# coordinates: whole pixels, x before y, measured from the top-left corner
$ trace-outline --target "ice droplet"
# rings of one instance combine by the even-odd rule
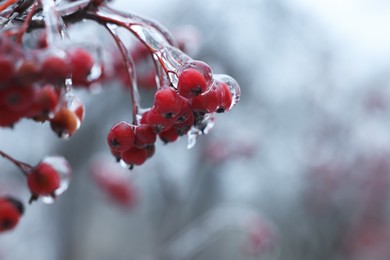
[[[230,76],[229,75],[221,74],[213,74],[214,78],[219,80],[220,81],[225,83],[229,88],[229,90],[232,95],[232,102],[229,108],[229,110],[233,108],[238,102],[239,101],[241,92],[240,87],[236,80]]]
[[[200,132],[198,128],[192,127],[190,131],[187,134],[187,149],[190,149],[194,147],[196,143],[196,141],[198,137]]]
[[[55,200],[55,198],[59,196],[66,191],[69,185],[72,173],[71,167],[70,166],[68,162],[64,157],[60,156],[48,156],[43,159],[42,162],[50,165],[57,171],[60,176],[61,180],[59,188],[54,192],[54,196],[49,195],[45,196],[40,196],[40,197],[44,203],[49,204],[53,203]]]
[[[194,147],[196,143],[197,137],[204,134],[208,134],[210,130],[214,127],[215,118],[213,113],[210,113],[205,115],[203,119],[199,123],[192,127],[188,133],[187,134],[187,149],[190,149]]]

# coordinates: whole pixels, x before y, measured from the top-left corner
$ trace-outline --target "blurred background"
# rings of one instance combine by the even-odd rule
[[[63,154],[73,167],[73,178],[69,189],[52,206],[37,202],[29,205],[16,230],[0,235],[0,260],[88,260],[125,259],[144,260],[215,259],[326,260],[390,260],[390,210],[389,206],[390,170],[390,36],[388,32],[390,3],[383,0],[247,0],[181,1],[177,0],[133,1],[116,1],[109,5],[124,11],[133,12],[158,21],[179,37],[187,37],[189,56],[209,63],[215,73],[230,74],[241,85],[241,101],[231,112],[216,115],[215,126],[209,134],[199,138],[195,147],[187,151],[186,137],[167,145],[159,142],[154,156],[143,165],[130,172],[116,164],[107,147],[106,135],[113,124],[121,120],[131,120],[131,103],[126,91],[117,84],[103,87],[100,92],[92,94],[82,90],[78,93],[86,105],[86,119],[80,130],[68,141],[60,140],[51,132],[50,127],[25,120],[17,124],[14,129],[0,129],[0,149],[23,161],[34,165],[47,154]],[[7,161],[0,159],[0,194],[11,194],[27,203],[29,195],[22,176],[14,166]],[[103,34],[75,28],[71,33],[78,39],[100,38]],[[142,102],[149,103],[153,90],[141,90]]]

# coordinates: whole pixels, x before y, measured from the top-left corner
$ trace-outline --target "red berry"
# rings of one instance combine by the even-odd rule
[[[177,87],[180,95],[187,98],[191,98],[200,94],[207,90],[211,86],[212,80],[212,72],[210,67],[205,63],[201,61],[192,61],[192,62],[185,64],[179,73],[178,82]]]
[[[216,88],[215,88],[218,94],[218,99],[219,103],[218,107],[216,111],[218,113],[222,113],[229,110],[231,106],[233,101],[233,97],[232,94],[229,89],[228,85],[223,82],[219,81],[216,81]]]
[[[68,62],[65,58],[63,58],[56,56],[49,56],[44,60],[41,68],[42,70],[43,77],[49,82],[54,83],[63,82],[66,78],[66,77],[70,75],[71,71],[71,68]]]
[[[57,111],[52,119],[50,119],[50,125],[53,131],[60,137],[66,137],[70,136],[75,132],[76,132],[80,125],[80,120],[78,116],[72,111],[68,108],[66,107],[62,107]]]
[[[68,138],[73,134],[79,129],[84,118],[84,110],[85,112],[84,106],[80,99],[76,96],[71,95],[67,95],[65,98],[65,102],[63,106],[55,113],[53,118],[50,120],[50,124],[53,131],[58,134],[59,137]]]
[[[154,132],[157,133],[159,133],[166,130],[172,126],[174,122],[174,119],[170,118],[163,117],[160,113],[153,109],[151,109],[147,114],[146,118],[147,124],[148,124],[152,127]]]
[[[0,198],[0,232],[2,232],[10,230],[14,228],[18,223],[20,218],[23,213],[24,209],[23,205],[20,201],[13,198],[7,197],[3,198]]]
[[[181,107],[180,114],[179,112],[175,118],[174,119],[174,124],[181,123],[187,120],[187,119],[193,111],[191,107],[191,104],[188,99],[187,99],[183,97],[181,99]]]
[[[25,111],[32,105],[34,97],[34,89],[30,86],[10,86],[0,92],[0,103],[2,104],[10,110],[19,112],[23,112]]]
[[[0,105],[0,127],[11,127],[20,119],[22,115],[19,112],[11,111],[8,109]]]
[[[131,165],[140,165],[144,163],[146,161],[147,157],[147,153],[146,149],[142,149],[135,147],[133,147],[128,150],[124,152],[121,153],[121,157],[124,162]]]
[[[107,141],[110,147],[113,151],[122,152],[129,150],[134,144],[135,140],[134,126],[124,121],[122,121],[117,123],[113,126],[109,132],[107,137]]]
[[[27,176],[27,183],[30,190],[33,195],[53,195],[56,190],[60,187],[61,178],[57,170],[53,168],[50,164],[44,162],[40,162]]]
[[[147,158],[149,158],[153,156],[155,152],[155,145],[153,144],[149,144],[151,145],[147,145],[145,148],[147,156]]]
[[[14,74],[14,70],[13,61],[12,61],[9,59],[4,57],[0,57],[0,86],[6,84],[13,78]]]
[[[49,113],[54,111],[58,104],[59,99],[58,94],[55,89],[52,85],[45,85],[44,87],[38,88],[37,89],[35,93],[33,103],[30,109],[29,110],[28,115],[39,121],[44,121],[48,119]]]
[[[182,116],[180,121],[174,124],[173,128],[174,128],[179,136],[181,136],[187,133],[191,128],[194,123],[195,119],[193,114],[192,111],[191,112]]]
[[[165,88],[158,90],[155,95],[155,99],[153,109],[159,113],[164,117],[169,119],[174,117],[180,112],[181,108],[181,104],[180,99],[177,93],[170,88],[169,87],[165,87]]]
[[[87,86],[89,85],[88,81],[88,77],[94,64],[94,61],[92,56],[85,50],[81,48],[76,48],[70,52],[70,61],[72,68],[72,83],[75,85],[81,86],[79,85]]]
[[[34,62],[26,60],[20,65],[21,66],[17,69],[15,78],[20,84],[29,85],[39,80],[41,76],[41,72],[37,65]]]
[[[215,112],[219,104],[218,94],[216,90],[212,88],[210,90],[195,97],[191,100],[192,109],[196,112],[205,114],[206,113],[211,113]]]
[[[177,140],[179,136],[179,135],[175,128],[173,127],[172,127],[167,130],[159,134],[160,139],[165,143],[173,142]]]
[[[139,148],[145,148],[146,146],[153,145],[156,141],[156,133],[154,132],[152,127],[146,124],[140,124],[142,125],[138,125],[135,129],[135,146]]]

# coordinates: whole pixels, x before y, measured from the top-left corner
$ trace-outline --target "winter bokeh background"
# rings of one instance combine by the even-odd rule
[[[335,259],[370,260],[390,259],[390,251],[386,243],[390,238],[389,190],[390,186],[390,88],[390,37],[386,30],[389,23],[390,3],[382,0],[339,0],[319,1],[301,0],[181,1],[177,0],[153,1],[118,1],[110,3],[114,7],[140,14],[160,22],[172,32],[191,25],[196,45],[190,56],[208,62],[216,73],[225,73],[234,77],[241,85],[241,101],[231,112],[217,115],[214,129],[208,135],[200,137],[194,149],[186,150],[186,138],[169,145],[158,144],[156,154],[144,165],[130,172],[119,167],[109,153],[105,138],[110,127],[117,121],[131,119],[131,102],[124,89],[114,84],[93,95],[81,91],[80,95],[87,107],[85,124],[69,141],[58,140],[48,126],[26,121],[18,123],[13,130],[0,129],[0,148],[19,159],[34,164],[48,154],[63,154],[73,166],[73,179],[69,190],[51,206],[37,202],[28,207],[18,227],[13,231],[0,236],[0,260],[107,259],[163,260],[188,259]],[[105,167],[118,175],[119,182],[130,187],[133,195],[128,207],[108,197],[94,177]],[[9,162],[1,159],[0,194],[12,194],[26,202],[29,196],[22,177]],[[93,30],[80,30],[72,32],[77,39],[101,39],[102,35]]]

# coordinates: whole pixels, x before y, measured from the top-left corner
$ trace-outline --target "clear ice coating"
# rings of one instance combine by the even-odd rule
[[[54,196],[40,196],[40,197],[44,203],[49,204],[53,203],[55,200],[55,198],[59,196],[66,191],[69,185],[72,173],[71,167],[70,166],[68,162],[64,157],[60,156],[48,156],[43,159],[42,162],[50,165],[57,171],[60,176],[61,181],[60,184],[59,188],[55,191]]]
[[[187,134],[187,149],[191,149],[192,148],[196,145],[196,141],[199,135],[207,134],[214,126],[215,119],[213,113],[210,113],[205,115],[203,120],[197,125],[192,127],[188,133]]]
[[[133,34],[149,48],[153,55],[156,69],[156,83],[159,89],[165,84],[169,83],[176,88],[178,80],[177,76],[183,68],[183,67],[196,61],[191,58],[175,46],[172,36],[164,29],[157,24],[148,21],[137,16],[123,13],[105,7],[98,10],[94,13],[99,19],[110,21],[121,21],[119,22],[111,22],[117,26],[124,27]],[[204,119],[200,122],[196,123],[187,134],[188,139],[187,148],[190,149],[196,144],[196,140],[199,135],[207,134],[214,124],[214,113],[210,113],[205,115]],[[227,85],[232,96],[232,102],[228,110],[234,107],[240,99],[240,88],[237,82],[230,76],[222,74],[213,74],[210,70],[210,82],[216,79]],[[139,112],[143,109],[139,107]]]
[[[63,101],[60,107],[63,106],[65,107],[76,114],[76,120],[77,125],[76,126],[76,130],[80,129],[81,124],[84,119],[85,115],[85,110],[84,105],[79,97],[75,95],[71,92],[69,92],[64,95]],[[68,131],[63,131],[60,135],[59,137],[63,139],[67,139],[71,137],[71,133],[66,132]]]
[[[235,79],[228,75],[222,74],[213,74],[214,78],[219,80],[220,81],[225,83],[229,88],[229,90],[232,95],[232,103],[229,109],[229,110],[233,108],[238,102],[240,98],[241,91],[239,86]]]

